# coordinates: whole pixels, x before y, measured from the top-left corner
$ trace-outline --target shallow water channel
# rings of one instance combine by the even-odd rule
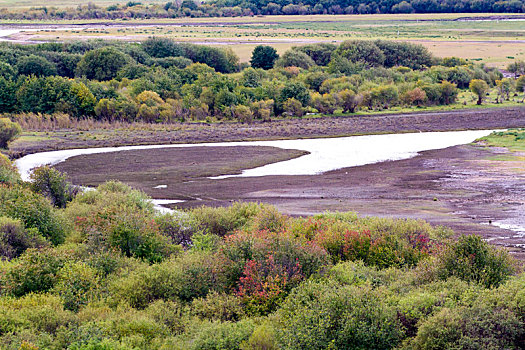
[[[479,138],[490,134],[492,130],[477,130],[472,131],[431,132],[356,136],[333,138],[232,142],[187,144],[149,145],[77,149],[43,152],[28,155],[17,160],[16,164],[23,179],[27,181],[33,168],[44,165],[54,165],[76,156],[91,154],[116,152],[130,150],[171,148],[206,147],[263,146],[268,146],[286,149],[294,149],[306,151],[306,155],[293,159],[270,164],[260,167],[244,170],[242,174],[232,175],[222,175],[214,178],[219,179],[230,177],[250,177],[274,175],[314,175],[338,169],[375,163],[392,160],[406,159],[415,156],[422,151],[445,148],[469,143]]]

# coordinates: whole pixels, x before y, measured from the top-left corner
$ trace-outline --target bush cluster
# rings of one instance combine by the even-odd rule
[[[344,42],[338,46],[324,43],[292,48],[279,57],[271,47],[259,46],[254,49],[250,67],[239,63],[238,57],[229,49],[177,43],[170,39],[151,37],[141,44],[93,41],[26,45],[0,44],[0,107],[14,121],[25,118],[19,114],[30,114],[59,121],[60,116],[67,115],[73,119],[92,118],[111,121],[178,122],[189,120],[197,121],[234,120],[249,123],[255,120],[269,120],[273,117],[300,117],[307,113],[332,114],[353,113],[359,110],[382,110],[398,106],[415,107],[454,104],[460,91],[469,89],[483,100],[489,88],[494,88],[498,96],[497,102],[510,99],[512,92],[522,93],[522,84],[509,78],[504,79],[497,69],[455,58],[438,59],[434,57],[421,45],[402,42],[354,40]],[[0,147],[6,147],[8,141],[19,133],[19,128],[7,118],[3,118],[0,127]]]
[[[228,208],[199,208],[179,213],[158,215],[145,194],[118,182],[109,182],[66,201],[63,208],[53,206],[48,192],[20,180],[0,186],[0,347],[7,349],[317,349],[435,349],[462,348],[519,349],[524,347],[525,325],[525,278],[507,252],[492,247],[475,235],[453,239],[450,230],[420,221],[360,217],[352,213],[328,213],[308,218],[291,218],[266,205],[237,203]],[[45,184],[58,183],[59,194],[70,185],[61,174],[43,170],[52,179]],[[11,170],[9,162],[1,164]]]

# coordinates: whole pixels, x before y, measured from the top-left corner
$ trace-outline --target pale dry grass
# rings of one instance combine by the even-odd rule
[[[516,59],[525,60],[525,42],[521,43],[511,42],[513,43],[497,42],[487,42],[447,41],[422,41],[414,40],[413,42],[419,43],[425,46],[435,55],[439,57],[448,57],[455,56],[467,59],[480,59],[488,65],[500,68],[504,68],[508,64],[512,62]]]
[[[91,118],[87,119],[79,119],[71,118],[66,114],[58,113],[51,115],[47,115],[31,113],[22,113],[18,114],[6,114],[1,117],[8,117],[12,120],[18,122],[24,131],[51,131],[64,129],[77,130],[110,130],[118,128],[131,128],[148,129],[152,124],[140,123],[139,122],[131,123],[119,121],[103,121],[95,120]]]

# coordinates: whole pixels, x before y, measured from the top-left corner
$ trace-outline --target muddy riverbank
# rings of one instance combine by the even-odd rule
[[[13,157],[17,158],[26,154],[63,149],[153,144],[197,143],[305,138],[330,137],[369,134],[439,131],[497,129],[525,127],[525,107],[513,107],[509,108],[498,108],[416,113],[373,115],[354,115],[342,117],[329,117],[277,120],[269,122],[258,122],[250,124],[238,123],[178,123],[166,125],[129,125],[121,124],[114,127],[97,127],[96,124],[88,128],[78,129],[61,129],[47,130],[36,137],[24,137],[10,145],[10,151]]]
[[[252,201],[268,203],[276,206],[280,211],[292,215],[310,215],[326,211],[355,211],[362,215],[417,218],[427,220],[433,224],[449,226],[458,234],[479,234],[494,244],[509,247],[521,258],[525,258],[523,249],[524,237],[514,231],[500,228],[492,224],[499,222],[520,225],[521,212],[525,206],[525,161],[518,157],[513,160],[507,153],[505,160],[499,160],[503,150],[478,144],[449,147],[441,150],[426,151],[413,158],[341,169],[317,175],[237,177],[218,180],[209,178],[210,175],[223,173],[225,167],[235,163],[239,169],[250,163],[255,156],[270,159],[276,155],[271,148],[262,150],[257,147],[246,147],[239,151],[236,147],[199,147],[187,149],[156,149],[153,158],[151,151],[128,151],[120,157],[116,154],[102,154],[77,157],[56,165],[59,170],[68,172],[74,183],[96,185],[109,179],[118,179],[143,190],[154,198],[181,199],[185,201],[172,206],[178,208],[186,208],[204,205],[217,206],[228,206],[234,201]],[[170,171],[168,164],[177,164]]]

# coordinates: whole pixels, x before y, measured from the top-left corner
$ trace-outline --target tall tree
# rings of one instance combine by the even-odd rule
[[[478,97],[477,104],[481,106],[482,102],[485,98],[486,93],[489,91],[489,87],[487,83],[483,80],[478,79],[474,79],[470,82],[469,86],[470,90]]]
[[[274,48],[270,46],[259,45],[254,49],[252,53],[252,57],[250,63],[253,68],[261,68],[267,70],[273,68],[274,65],[279,56]]]
[[[127,64],[129,60],[129,56],[114,47],[104,47],[102,48],[93,50],[86,53],[78,64],[77,69],[77,74],[80,76],[84,76],[89,79],[94,79],[102,81],[106,80],[110,80],[116,77],[119,70]]]

